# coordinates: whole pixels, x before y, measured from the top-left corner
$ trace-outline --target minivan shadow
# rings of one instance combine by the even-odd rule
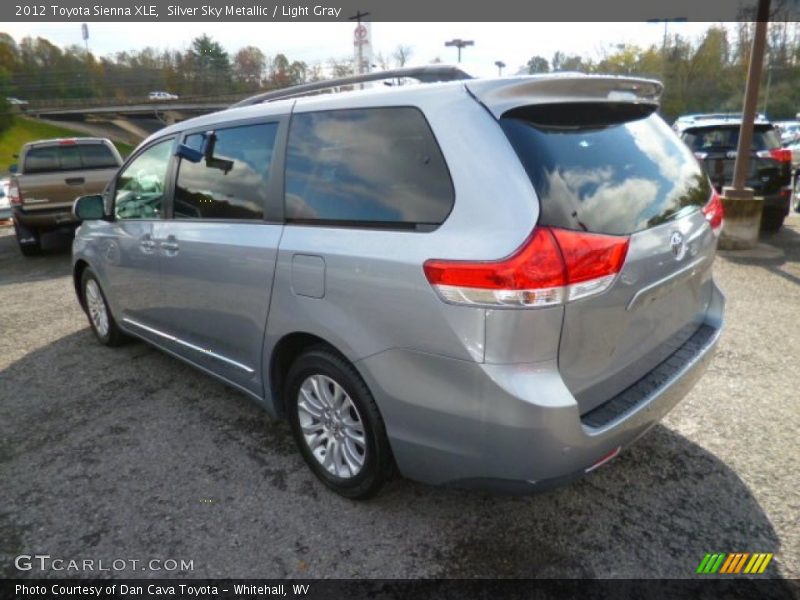
[[[404,480],[392,481],[380,495],[365,503],[347,501],[326,490],[301,462],[286,424],[271,422],[253,402],[184,364],[138,341],[113,350],[99,345],[85,328],[29,353],[0,372],[0,466],[4,474],[3,507],[0,511],[0,576],[33,576],[13,570],[11,557],[38,549],[57,556],[154,556],[166,548],[170,555],[195,558],[197,569],[173,576],[209,577],[215,565],[226,565],[226,576],[335,577],[691,577],[706,552],[780,552],[780,540],[760,504],[739,476],[716,456],[668,427],[658,426],[609,465],[566,487],[531,496],[513,497],[429,487]],[[330,567],[330,552],[349,559]],[[319,538],[337,540],[333,547],[312,541]],[[156,576],[121,572],[115,576]],[[218,543],[233,536],[237,544]]]

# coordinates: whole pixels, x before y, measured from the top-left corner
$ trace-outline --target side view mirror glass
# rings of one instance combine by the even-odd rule
[[[103,219],[105,215],[104,206],[104,201],[103,196],[99,194],[91,195],[78,197],[73,204],[73,213],[76,218],[80,220],[96,220]]]

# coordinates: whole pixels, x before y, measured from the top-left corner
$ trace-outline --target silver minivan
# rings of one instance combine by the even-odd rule
[[[692,388],[709,361],[721,332],[724,300],[711,276],[722,221],[722,204],[690,151],[656,113],[662,85],[643,79],[568,74],[495,79],[469,79],[311,95],[314,85],[263,95],[234,108],[169,126],[150,137],[132,154],[103,195],[78,198],[74,212],[83,220],[72,247],[77,296],[99,341],[112,347],[133,335],[248,394],[274,418],[287,418],[303,458],[324,484],[349,499],[371,496],[394,472],[422,482],[523,492],[556,484],[589,472],[611,459],[660,420]]]

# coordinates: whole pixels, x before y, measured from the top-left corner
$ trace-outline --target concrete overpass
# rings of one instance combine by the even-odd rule
[[[60,101],[42,101],[29,105],[24,112],[25,116],[54,123],[60,123],[91,135],[99,135],[132,144],[136,144],[149,135],[167,125],[200,115],[225,109],[247,95],[222,96],[211,99],[196,100],[192,99],[154,102],[143,101],[121,102],[90,100],[83,103]]]

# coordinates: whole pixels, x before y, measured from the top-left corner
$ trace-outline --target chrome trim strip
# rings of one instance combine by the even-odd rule
[[[161,331],[138,322],[132,319],[125,317],[123,321],[165,339],[172,341],[185,347],[204,354],[240,369],[249,374],[254,374],[255,370],[243,364],[216,353],[209,349],[203,348],[180,339],[176,337]]]
[[[699,267],[709,259],[709,256],[704,256],[689,264],[684,268],[669,275],[637,291],[626,306],[626,310],[630,311],[647,298],[650,297],[663,287],[667,287],[671,288],[696,275]]]

